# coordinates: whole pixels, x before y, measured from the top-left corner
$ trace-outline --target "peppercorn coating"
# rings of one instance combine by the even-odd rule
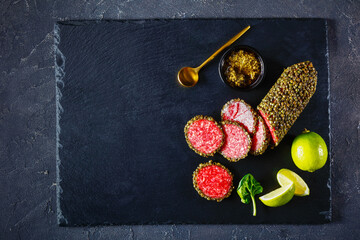
[[[315,92],[317,83],[317,72],[310,61],[300,62],[285,69],[278,80],[272,87],[268,93],[257,107],[258,110],[264,119],[270,131],[274,145],[277,146],[281,141],[304,109]]]

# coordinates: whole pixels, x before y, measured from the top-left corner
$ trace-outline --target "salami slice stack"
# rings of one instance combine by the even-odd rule
[[[316,89],[317,81],[317,73],[311,62],[308,61],[295,64],[285,69],[283,73],[258,106],[257,105],[258,115],[251,106],[241,99],[233,99],[227,102],[223,107],[221,111],[221,116],[223,121],[222,128],[211,117],[197,116],[192,119],[186,124],[185,131],[185,137],[191,149],[203,156],[212,156],[219,150],[224,157],[230,161],[237,161],[247,156],[249,149],[251,154],[256,155],[262,154],[266,149],[271,139],[272,145],[277,146],[284,137],[306,106]]]

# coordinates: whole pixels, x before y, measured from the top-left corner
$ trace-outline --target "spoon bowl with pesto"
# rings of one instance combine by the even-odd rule
[[[219,66],[219,73],[220,77],[225,84],[233,88],[241,90],[249,90],[254,88],[259,85],[264,78],[265,74],[265,64],[263,59],[258,51],[253,48],[249,46],[243,45],[236,45],[236,46],[229,48],[223,55],[220,61]]]

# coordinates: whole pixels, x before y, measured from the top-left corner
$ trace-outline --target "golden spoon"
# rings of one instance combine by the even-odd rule
[[[198,81],[199,77],[198,72],[199,74],[200,69],[204,66],[209,62],[224,49],[229,46],[245,33],[250,27],[251,26],[247,26],[247,27],[237,34],[221,47],[213,54],[207,59],[199,66],[195,68],[189,67],[184,67],[178,72],[177,77],[178,80],[181,85],[187,87],[192,87],[196,85]]]

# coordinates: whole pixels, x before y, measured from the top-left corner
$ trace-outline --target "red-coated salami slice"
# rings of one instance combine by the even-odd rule
[[[193,174],[193,185],[196,190],[200,195],[208,200],[215,200],[219,202],[230,195],[233,188],[233,176],[231,172],[225,167],[219,163],[213,163],[211,160],[207,163],[200,164]]]
[[[200,155],[205,157],[209,156],[213,156],[221,147],[224,139],[224,135],[221,128],[217,122],[211,117],[198,115],[193,118],[189,120],[184,129],[185,135],[186,140],[190,148]]]
[[[251,106],[240,99],[233,99],[226,103],[223,107],[221,111],[222,120],[227,120],[239,123],[241,125],[251,134],[254,134],[256,129],[257,121],[256,113],[254,111]]]
[[[256,133],[253,135],[252,140],[252,145],[250,151],[251,154],[255,155],[259,155],[263,153],[264,153],[268,146],[270,141],[270,134],[268,129],[263,119],[259,114],[258,117],[258,123],[256,129]]]
[[[230,161],[235,162],[246,157],[247,156],[251,146],[251,139],[247,131],[242,126],[235,122],[223,121],[222,124],[222,128],[225,135],[225,140],[220,152],[224,157]]]

